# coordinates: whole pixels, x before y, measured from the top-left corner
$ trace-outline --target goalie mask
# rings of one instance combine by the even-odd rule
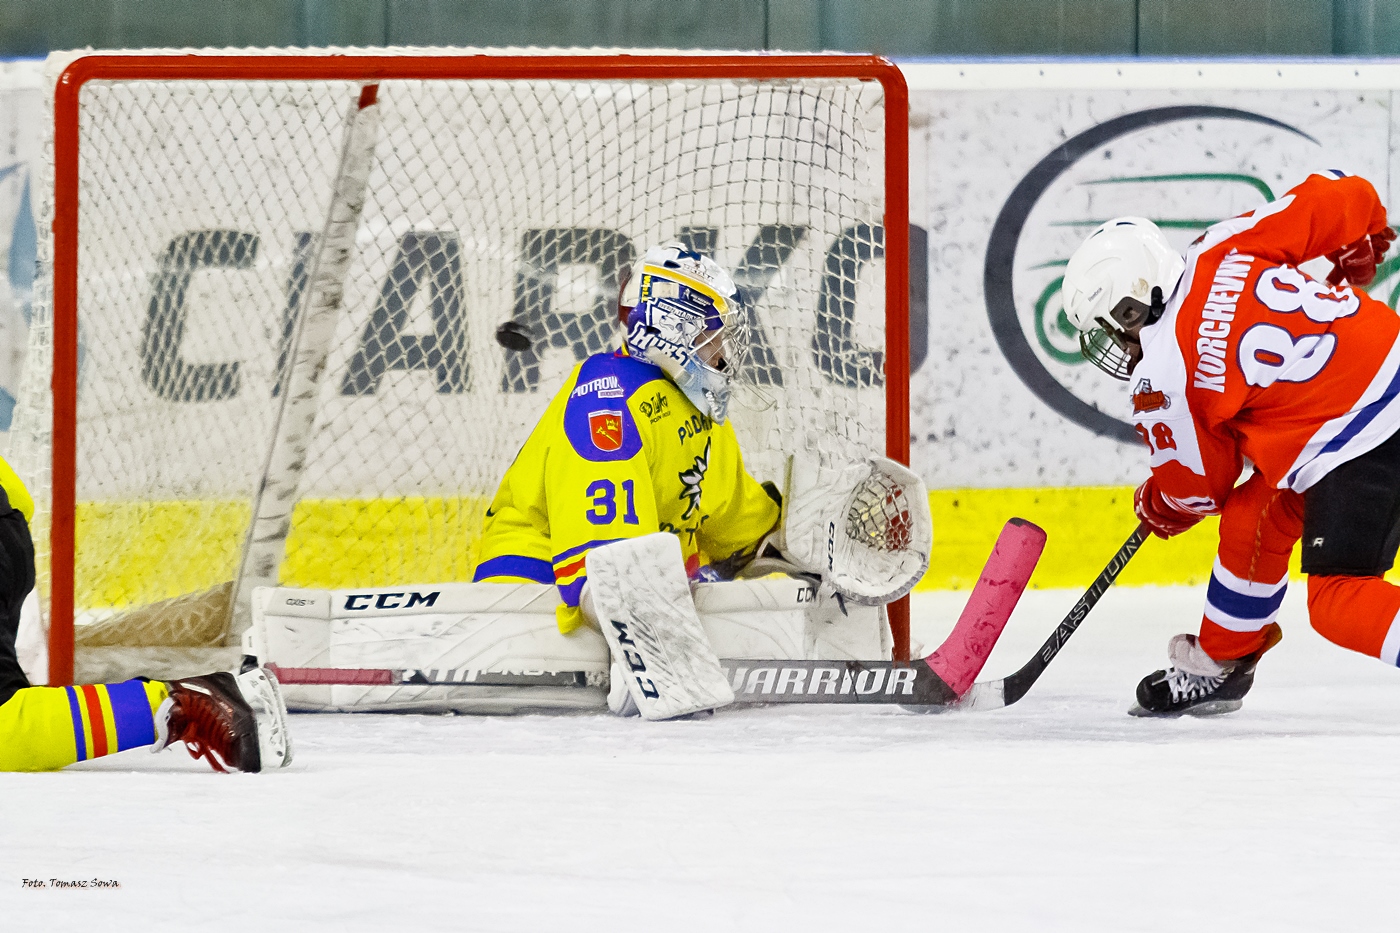
[[[1062,284],[1065,315],[1080,333],[1081,353],[1101,370],[1118,379],[1127,380],[1134,358],[1127,339],[1127,328],[1153,323],[1160,317],[1186,266],[1156,225],[1141,217],[1122,217],[1108,221],[1092,232],[1070,258]]]
[[[629,354],[661,368],[698,409],[722,424],[727,416],[732,379],[747,350],[747,314],[731,277],[714,260],[674,243],[648,250],[625,284],[619,301],[624,312],[625,342]]]

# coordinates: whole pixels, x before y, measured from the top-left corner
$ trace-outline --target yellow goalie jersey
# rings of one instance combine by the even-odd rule
[[[779,507],[762,486],[745,471],[732,423],[718,424],[698,410],[657,367],[618,351],[593,355],[578,366],[551,403],[507,471],[486,514],[475,581],[554,583],[564,601],[558,610],[559,629],[567,634],[584,623],[577,604],[586,578],[585,560],[590,549],[619,540],[667,530],[678,537],[689,573],[695,577],[705,559],[721,561],[749,553],[778,522]]]

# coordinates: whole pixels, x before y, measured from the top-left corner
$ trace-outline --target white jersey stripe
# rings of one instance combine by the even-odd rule
[[[1212,575],[1215,579],[1232,591],[1246,596],[1268,598],[1275,595],[1288,584],[1287,576],[1275,583],[1269,583],[1246,580],[1235,575],[1225,568],[1217,556],[1214,563]]]
[[[1240,618],[1229,614],[1207,601],[1204,612],[1205,618],[1217,625],[1232,632],[1245,633],[1258,632],[1276,620],[1277,612],[1263,618]]]

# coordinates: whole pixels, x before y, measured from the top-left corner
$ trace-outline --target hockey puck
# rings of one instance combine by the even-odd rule
[[[534,342],[534,335],[530,328],[514,320],[503,322],[496,330],[495,337],[498,343],[506,349],[517,352],[524,351],[530,348]]]

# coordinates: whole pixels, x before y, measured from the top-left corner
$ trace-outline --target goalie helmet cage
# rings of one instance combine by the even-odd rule
[[[357,50],[346,55],[273,50],[249,52],[84,55],[53,69],[53,132],[39,212],[40,264],[27,364],[11,437],[11,460],[35,493],[41,605],[48,624],[50,683],[71,683],[76,672],[89,681],[181,671],[237,644],[235,605],[254,581],[333,588],[471,579],[482,514],[502,474],[571,365],[616,343],[617,273],[650,245],[676,238],[730,268],[748,304],[752,339],[742,367],[772,403],[731,414],[752,473],[778,481],[785,452],[803,448],[846,459],[877,453],[908,463],[908,91],[897,68],[874,55],[485,53],[456,50]],[[897,657],[908,655],[907,604],[890,607]],[[508,320],[526,342],[494,338]]]

